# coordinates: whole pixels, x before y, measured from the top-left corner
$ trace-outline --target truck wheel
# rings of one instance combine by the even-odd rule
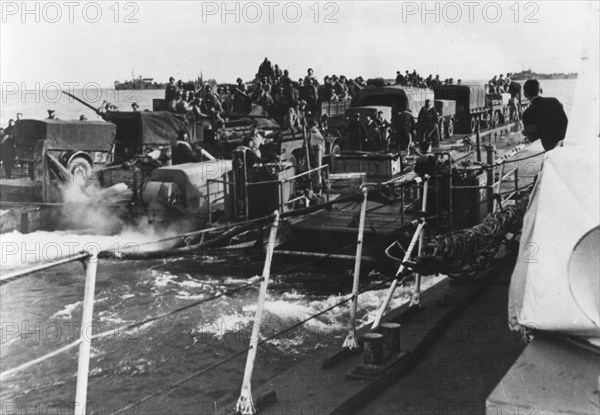
[[[476,130],[477,118],[475,116],[471,116],[470,119],[470,132],[474,132]]]
[[[438,124],[439,132],[439,140],[441,141],[445,138],[446,138],[444,127],[444,119],[441,119]]]
[[[489,113],[481,115],[483,121],[481,122],[483,123],[485,128],[490,128],[492,124],[492,119],[493,117],[492,112],[489,112]]]
[[[449,139],[450,138],[453,136],[454,132],[454,118],[453,120],[452,118],[448,120],[448,123],[446,129],[446,135]]]
[[[341,147],[337,144],[333,144],[333,145],[330,150],[328,157],[325,157],[326,161],[327,159],[327,165],[328,163],[331,167],[331,161],[333,155],[337,156],[341,155]]]
[[[88,160],[83,157],[75,157],[68,163],[67,168],[70,178],[73,182],[77,177],[81,177],[85,181],[91,181],[93,172],[92,165]]]

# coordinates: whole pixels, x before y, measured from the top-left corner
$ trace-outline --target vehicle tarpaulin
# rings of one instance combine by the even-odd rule
[[[142,111],[144,112],[109,112],[105,115],[105,119],[117,125],[117,132],[116,136],[117,142],[129,145],[141,146],[146,145],[155,145],[160,146],[169,145],[172,140],[178,138],[181,132],[185,130],[185,125],[182,117],[172,113],[160,111],[158,112]]]
[[[19,155],[26,157],[33,149],[37,140],[46,140],[48,149],[96,151],[109,151],[114,142],[115,136],[115,125],[102,121],[81,121],[69,120],[69,121],[45,119],[46,120],[38,120],[24,119],[19,122],[17,129],[16,147]]]
[[[456,113],[462,117],[469,115],[472,112],[482,110],[486,105],[486,91],[484,85],[477,85],[473,84],[469,85],[459,85],[452,84],[448,85],[441,85],[434,88],[435,98],[440,99],[452,100],[456,101]]]
[[[522,326],[535,329],[559,332],[583,338],[600,346],[600,301],[599,278],[600,272],[599,243],[600,205],[598,191],[600,187],[600,170],[597,156],[600,151],[599,138],[592,138],[587,141],[572,141],[547,153],[544,161],[544,165],[530,199],[530,204],[524,219],[519,256],[512,277],[509,295],[509,323],[514,330]]]
[[[429,99],[433,105],[434,99],[434,94],[432,90],[427,88],[403,87],[405,86],[392,85],[394,86],[377,87],[367,86],[360,91],[358,97],[358,102],[360,106],[391,106],[393,112],[398,112],[410,109],[416,117],[420,110],[424,105],[426,99]]]

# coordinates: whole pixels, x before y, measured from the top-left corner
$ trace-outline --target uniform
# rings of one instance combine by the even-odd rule
[[[538,96],[532,100],[531,104],[523,113],[523,122],[525,129],[529,126],[534,126],[538,129],[527,137],[530,141],[541,140],[542,145],[546,151],[553,149],[559,141],[564,139],[566,132],[568,120],[561,103],[555,98]]]

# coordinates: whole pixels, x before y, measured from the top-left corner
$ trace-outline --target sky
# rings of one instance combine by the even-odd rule
[[[526,67],[538,72],[578,72],[585,23],[588,14],[586,2],[568,1],[516,2],[467,1],[447,2],[396,1],[280,2],[145,1],[127,2],[103,1],[41,2],[1,1],[0,48],[0,79],[3,85],[10,82],[30,86],[36,83],[96,83],[105,87],[131,78],[132,73],[164,82],[171,76],[184,80],[193,79],[202,73],[204,79],[213,78],[220,82],[233,82],[238,76],[250,80],[265,56],[296,78],[304,76],[308,67],[313,67],[316,77],[333,74],[353,76],[394,78],[397,70],[416,70],[423,75],[439,73],[441,77],[468,80],[490,79],[494,74],[518,71]]]

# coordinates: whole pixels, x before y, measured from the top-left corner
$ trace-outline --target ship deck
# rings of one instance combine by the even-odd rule
[[[291,237],[287,239],[294,242],[284,248],[307,252],[330,253],[341,246],[349,247],[341,252],[352,255],[358,230],[360,203],[352,202],[344,205],[339,205],[330,210],[319,211],[296,221],[291,225]],[[385,248],[396,239],[397,230],[418,217],[416,209],[405,209],[405,214],[401,215],[401,203],[385,204],[368,200],[364,234],[364,256],[380,256]],[[540,153],[541,147],[538,142],[528,146],[518,145],[517,138],[509,136],[513,123],[482,133],[482,145],[494,144],[497,158],[507,155],[514,159],[527,158],[525,164],[519,166],[518,189],[531,184],[540,166],[542,155],[529,159],[528,157]],[[461,135],[440,143],[440,151],[449,153],[454,161],[477,160],[476,151],[472,148],[467,151],[456,150],[462,140],[474,137]],[[515,188],[515,180],[509,178],[501,183],[497,192],[508,196]],[[414,172],[397,174],[393,179],[399,181],[409,181],[416,176]],[[508,163],[508,167],[502,170],[506,175],[514,166]]]

